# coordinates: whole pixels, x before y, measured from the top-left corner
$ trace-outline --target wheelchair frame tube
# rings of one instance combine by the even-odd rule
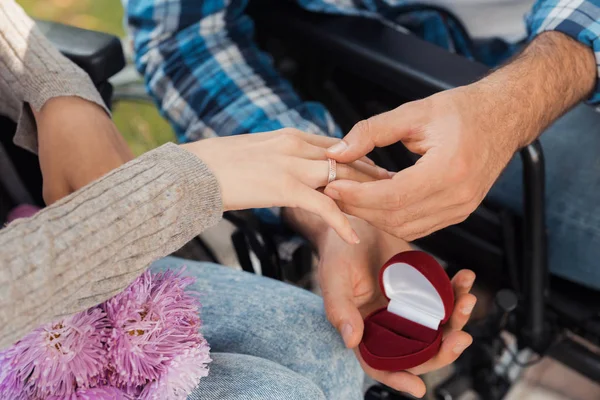
[[[545,339],[544,329],[546,298],[549,288],[549,276],[547,256],[546,218],[545,207],[545,168],[543,152],[541,143],[537,140],[520,151],[523,165],[524,226],[524,240],[523,263],[525,276],[522,294],[525,298],[526,307],[524,318],[525,338],[526,344],[535,351],[543,350]]]

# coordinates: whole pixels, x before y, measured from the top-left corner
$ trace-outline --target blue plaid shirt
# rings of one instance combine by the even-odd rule
[[[126,19],[134,41],[136,67],[144,76],[148,91],[155,99],[162,114],[170,121],[180,141],[185,142],[209,137],[268,131],[288,126],[316,134],[340,136],[340,131],[323,105],[301,100],[290,85],[275,70],[268,56],[259,50],[253,40],[253,24],[244,12],[249,0],[124,0]],[[555,30],[562,32],[592,48],[600,61],[600,0],[538,0],[526,20],[531,39],[543,31]],[[438,45],[493,66],[503,61],[518,49],[516,44],[490,48],[480,44],[475,50],[477,55],[471,54],[455,25],[435,12],[419,11],[402,17],[401,23],[425,39]],[[385,18],[393,14],[395,6],[407,5],[408,0],[294,0],[303,8],[316,12],[352,15],[373,15]],[[596,90],[589,101],[600,102],[600,90]]]

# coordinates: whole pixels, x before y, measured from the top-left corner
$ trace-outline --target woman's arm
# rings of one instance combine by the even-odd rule
[[[108,111],[88,75],[76,65],[59,53],[36,27],[34,22],[14,0],[1,0],[0,5],[0,113],[18,122],[15,142],[26,149],[37,152],[36,124],[29,106],[38,112],[50,98],[64,96],[75,96],[96,104]]]
[[[173,144],[168,144],[134,160],[29,219],[17,221],[0,231],[0,348],[7,346],[38,325],[97,304],[121,291],[154,260],[175,251],[196,235],[219,220],[222,213],[221,195],[216,178],[199,158]]]
[[[116,294],[137,277],[151,262],[176,250],[219,220],[223,211],[274,206],[299,207],[319,215],[349,243],[357,243],[358,239],[346,217],[331,199],[314,189],[325,186],[328,181],[328,162],[325,156],[326,149],[338,140],[287,129],[268,133],[209,139],[179,147],[173,144],[167,144],[132,161],[42,211],[30,219],[18,220],[0,231],[0,348],[12,343],[32,328],[61,316],[79,311],[99,303]],[[363,182],[390,176],[387,172],[362,161],[349,165],[337,165],[337,178]]]

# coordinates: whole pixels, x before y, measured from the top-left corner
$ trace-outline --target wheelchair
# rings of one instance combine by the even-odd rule
[[[474,343],[456,363],[453,375],[431,390],[438,399],[456,399],[471,389],[485,400],[503,399],[515,379],[497,368],[502,355],[510,354],[509,363],[524,369],[527,365],[518,359],[517,350],[530,349],[541,356],[550,356],[593,380],[600,382],[600,356],[589,347],[600,345],[600,321],[595,319],[600,309],[594,300],[599,293],[549,275],[547,260],[544,193],[545,177],[543,151],[539,142],[535,142],[519,152],[523,163],[524,207],[521,214],[516,215],[486,200],[466,221],[419,240],[416,244],[446,262],[450,276],[460,268],[470,268],[478,274],[478,281],[494,298],[494,304],[485,319],[469,324],[467,328],[475,338]],[[250,12],[256,24],[258,42],[273,58],[275,65],[305,99],[319,101],[326,105],[343,131],[348,131],[357,121],[436,92],[471,83],[487,73],[488,68],[430,44],[403,30],[372,18],[313,14],[302,10],[293,4],[275,0],[251,1]],[[119,39],[106,34],[40,21],[41,29],[59,50],[87,72],[109,106],[114,96],[110,79],[126,65]],[[228,213],[225,217],[236,226],[232,241],[242,268],[254,272],[253,254],[258,259],[262,274],[279,279],[293,280],[311,268],[311,248],[306,244],[284,263],[276,247],[276,237],[283,232],[244,214]],[[16,148],[6,140],[0,148],[4,150],[0,188],[0,220],[4,219],[9,208],[21,202],[43,205],[41,194],[41,177],[35,156]],[[390,170],[399,170],[415,163],[415,157],[399,144],[373,151],[371,156],[378,164]],[[368,399],[405,399],[403,395],[376,384],[365,394]],[[510,331],[516,340],[517,349],[513,349],[504,342],[502,331]],[[580,118],[600,118],[593,112],[588,112],[579,107],[573,111]],[[215,258],[207,247],[208,258]]]

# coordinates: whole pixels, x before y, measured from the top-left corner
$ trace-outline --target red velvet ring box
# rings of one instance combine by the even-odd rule
[[[368,315],[365,319],[364,333],[359,349],[364,361],[374,369],[389,371],[400,371],[420,365],[436,355],[441,345],[442,335],[442,326],[451,316],[454,304],[453,290],[448,276],[443,268],[432,256],[420,251],[408,251],[394,255],[382,268],[378,277],[383,294],[390,300],[387,308],[381,308]]]

